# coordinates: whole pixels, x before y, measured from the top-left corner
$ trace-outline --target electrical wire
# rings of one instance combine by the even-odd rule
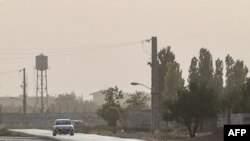
[[[10,70],[12,71],[8,71],[0,72],[0,75],[8,74],[12,73],[16,73],[20,71],[18,70]]]
[[[71,51],[86,50],[100,48],[107,48],[111,47],[112,48],[114,47],[125,46],[139,43],[139,41],[135,41],[133,42],[129,42],[125,43],[115,44],[105,45],[107,44],[99,45],[95,45],[81,46],[77,47],[63,48],[1,48],[2,52],[0,52],[1,54],[10,53],[20,53],[20,51],[32,51],[31,54],[34,53],[38,52],[36,51],[46,50],[53,53],[53,52],[64,51]],[[31,53],[26,53],[29,54]]]
[[[144,46],[146,41],[142,41],[141,45],[142,43],[142,46],[141,46],[144,53],[150,56],[151,55],[149,51],[146,50]]]
[[[100,47],[96,47],[88,48],[90,47],[85,48],[81,47],[83,48],[72,48],[76,50],[66,50],[50,52],[48,51],[46,51],[44,52],[50,56],[56,56],[67,55],[71,55],[87,53],[96,51],[100,51],[113,48],[124,47],[133,45],[141,43],[137,41],[135,42],[131,42],[118,44],[108,45],[102,45],[102,47],[98,46]],[[23,59],[34,58],[34,56],[23,56],[25,57],[20,57],[4,58],[0,58],[0,61],[11,60],[19,59]],[[32,54],[34,55],[38,53],[33,52],[35,53],[21,53],[20,51],[20,55],[27,54]],[[71,48],[66,48],[69,49]],[[13,55],[15,55],[14,53]]]

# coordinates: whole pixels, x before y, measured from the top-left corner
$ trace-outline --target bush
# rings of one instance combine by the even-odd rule
[[[7,128],[3,127],[4,128],[0,128],[0,136],[10,136],[11,134],[11,133]]]
[[[108,126],[112,127],[116,127],[116,123],[117,121],[120,117],[120,112],[118,108],[116,107],[109,107],[105,112],[105,119],[107,120],[108,124]]]

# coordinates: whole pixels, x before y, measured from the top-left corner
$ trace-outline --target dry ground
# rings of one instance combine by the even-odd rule
[[[159,133],[141,132],[135,132],[137,131],[131,132],[121,132],[113,133],[109,131],[100,131],[96,132],[94,131],[89,133],[109,136],[113,136],[125,138],[132,138],[139,139],[147,141],[223,141],[223,129],[217,129],[212,132],[213,133],[201,134],[196,137],[197,138],[192,138],[192,139],[187,136],[187,134],[185,135],[177,135],[174,133]]]

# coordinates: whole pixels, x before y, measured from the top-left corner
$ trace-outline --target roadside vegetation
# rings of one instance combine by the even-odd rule
[[[214,61],[213,56],[207,48],[201,48],[199,52],[199,57],[193,57],[190,62],[189,73],[186,83],[182,76],[182,71],[179,63],[175,60],[175,55],[171,50],[171,46],[163,49],[158,53],[159,67],[159,88],[160,92],[159,103],[161,119],[167,122],[176,122],[179,126],[184,127],[183,132],[179,132],[179,135],[176,135],[176,129],[162,130],[158,137],[166,139],[172,137],[179,138],[188,137],[193,138],[197,136],[199,138],[204,138],[204,136],[201,137],[202,129],[203,125],[207,122],[213,123],[213,130],[218,132],[216,123],[219,116],[223,116],[227,117],[227,123],[230,123],[230,115],[233,113],[242,113],[250,111],[250,78],[247,77],[248,69],[243,60],[235,60],[229,54],[225,58],[225,62],[219,58]],[[97,114],[107,121],[109,127],[113,127],[118,134],[129,134],[131,130],[119,129],[116,124],[120,117],[123,110],[118,100],[123,98],[122,91],[116,86],[103,91],[106,103],[98,110]],[[132,109],[142,110],[150,108],[147,103],[150,98],[141,92],[134,92],[126,102],[127,106],[125,109],[134,110]],[[218,134],[211,131],[205,137],[210,138]],[[141,131],[133,130],[134,134],[141,133]],[[110,130],[104,129],[103,130],[108,132]],[[144,131],[145,135],[149,133]]]
[[[160,69],[159,77],[160,79],[161,106],[162,108],[161,112],[162,118],[165,122],[174,121],[186,127],[188,133],[191,138],[196,137],[198,131],[203,125],[205,121],[214,122],[214,129],[216,129],[216,123],[218,116],[223,116],[227,115],[227,123],[230,124],[230,115],[233,113],[246,113],[250,111],[250,78],[247,77],[248,69],[243,60],[235,60],[229,54],[225,58],[225,75],[223,75],[224,69],[223,61],[219,58],[214,61],[212,55],[209,50],[205,48],[200,48],[199,57],[192,57],[189,69],[189,74],[186,85],[184,85],[184,80],[181,75],[180,65],[176,62],[174,53],[168,48],[161,50],[158,55],[160,62],[159,70]]]
[[[122,91],[117,88],[119,87],[115,86],[114,88],[110,87],[109,89],[105,90],[102,92],[105,96],[104,101],[105,99],[106,103],[102,105],[102,107],[98,109],[97,114],[103,118],[107,123],[108,126],[111,127],[115,127],[117,126],[117,122],[120,118],[121,108],[121,106],[119,102],[119,99],[122,99],[123,97]]]
[[[11,133],[8,129],[4,127],[0,127],[0,136],[10,136],[11,134]]]

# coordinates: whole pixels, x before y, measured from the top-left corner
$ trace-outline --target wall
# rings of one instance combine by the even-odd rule
[[[41,128],[51,128],[55,120],[56,119],[61,118],[65,118],[75,120],[83,120],[85,124],[91,127],[97,126],[100,125],[106,125],[106,123],[103,119],[99,117],[94,113],[51,113],[47,114],[33,113],[28,113],[27,116],[27,120],[30,127]],[[22,121],[23,115],[19,113],[2,113],[2,123],[8,126],[13,127],[17,127],[22,124]]]
[[[121,121],[120,126],[124,127],[125,128],[145,128],[150,129],[151,125],[151,110],[142,110],[144,111],[138,110],[126,110],[122,113],[122,117],[120,121]]]
[[[250,124],[250,113],[239,113],[237,114],[231,114],[231,123],[232,125],[239,124]],[[224,116],[220,116],[222,117],[219,117],[217,121],[217,126],[219,127],[223,127],[226,123],[227,125],[227,118]]]

